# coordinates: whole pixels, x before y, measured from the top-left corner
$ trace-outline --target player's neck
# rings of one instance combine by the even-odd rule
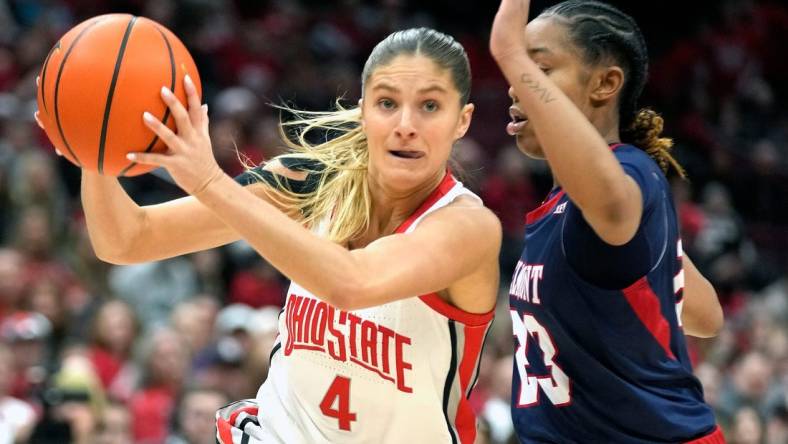
[[[607,120],[598,125],[597,128],[603,138],[609,145],[612,144],[619,143],[621,139],[620,138],[619,125],[618,118],[617,117]]]
[[[370,212],[370,224],[368,230],[362,237],[370,242],[380,237],[392,234],[404,221],[408,219],[436,189],[444,178],[445,172],[441,172],[441,174],[423,184],[417,188],[407,193],[396,193],[381,186],[373,180],[369,180],[369,188],[372,202]],[[352,242],[354,246],[358,242]]]

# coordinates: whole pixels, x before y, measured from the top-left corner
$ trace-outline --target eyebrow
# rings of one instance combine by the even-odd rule
[[[546,47],[536,47],[532,48],[529,48],[527,51],[530,56],[538,55],[539,54],[552,55],[554,54],[551,50]]]
[[[447,93],[448,91],[440,85],[435,84],[418,90],[417,93],[424,94],[434,92]],[[393,92],[400,92],[400,90],[394,86],[387,83],[379,83],[372,88],[373,91],[382,90]]]
[[[427,93],[434,92],[445,93],[449,92],[446,89],[439,85],[433,85],[428,87],[418,90],[419,93]]]

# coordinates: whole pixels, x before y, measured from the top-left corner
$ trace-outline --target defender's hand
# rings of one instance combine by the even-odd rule
[[[492,26],[490,38],[490,50],[491,54],[497,61],[508,57],[513,54],[525,53],[525,42],[524,33],[528,18],[530,1],[526,0],[502,0]]]

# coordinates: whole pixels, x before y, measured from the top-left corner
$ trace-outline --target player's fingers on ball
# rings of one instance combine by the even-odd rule
[[[36,76],[35,83],[36,81],[36,86],[39,87],[40,87],[40,76]]]
[[[62,157],[63,155],[61,151],[59,149],[55,148],[55,152],[57,155]]]
[[[198,127],[202,117],[200,100],[195,86],[190,76],[187,73],[184,77],[184,89],[186,93],[188,110],[193,126]]]
[[[177,151],[181,145],[181,141],[177,135],[165,125],[148,112],[142,113],[145,125],[158,136],[167,145],[170,150]]]
[[[141,164],[164,166],[166,165],[168,160],[168,156],[163,154],[154,153],[150,153],[130,152],[132,153],[127,153],[126,158],[131,161]]]
[[[178,133],[184,135],[193,128],[190,121],[189,115],[180,100],[174,95],[170,89],[162,86],[161,93],[162,98],[169,108],[178,128]]]

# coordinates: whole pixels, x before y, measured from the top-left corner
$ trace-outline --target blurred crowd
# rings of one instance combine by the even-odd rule
[[[507,298],[508,277],[521,251],[525,212],[536,206],[553,183],[544,164],[521,156],[504,132],[508,107],[507,86],[486,51],[484,27],[440,22],[440,14],[425,13],[404,0],[377,1],[83,0],[8,0],[0,4],[0,443],[213,443],[213,411],[232,400],[253,397],[266,375],[287,281],[243,242],[155,263],[115,266],[98,261],[91,249],[79,202],[79,169],[58,157],[33,120],[36,75],[51,46],[66,30],[87,17],[111,11],[131,12],[157,20],[178,34],[196,59],[211,112],[213,145],[220,164],[232,175],[244,171],[238,155],[255,164],[282,152],[276,124],[281,116],[269,104],[284,102],[302,109],[325,110],[340,96],[348,105],[358,100],[360,68],[373,45],[392,30],[425,24],[452,33],[468,48],[474,75],[475,120],[469,135],[455,147],[456,170],[502,219],[506,240],[502,253],[502,287],[494,332],[488,337],[473,405],[482,420],[480,442],[513,443],[509,414],[512,350]],[[788,63],[782,45],[788,37],[788,6],[765,1],[728,0],[719,2],[683,34],[661,43],[652,58],[650,85],[643,101],[662,112],[690,181],[673,180],[686,251],[717,288],[726,314],[725,327],[714,340],[688,339],[696,372],[731,444],[788,444],[788,105]],[[162,172],[157,173],[121,181],[138,204],[157,203],[183,195]],[[633,2],[619,2],[637,16]],[[661,33],[646,34],[648,40],[661,39]]]

